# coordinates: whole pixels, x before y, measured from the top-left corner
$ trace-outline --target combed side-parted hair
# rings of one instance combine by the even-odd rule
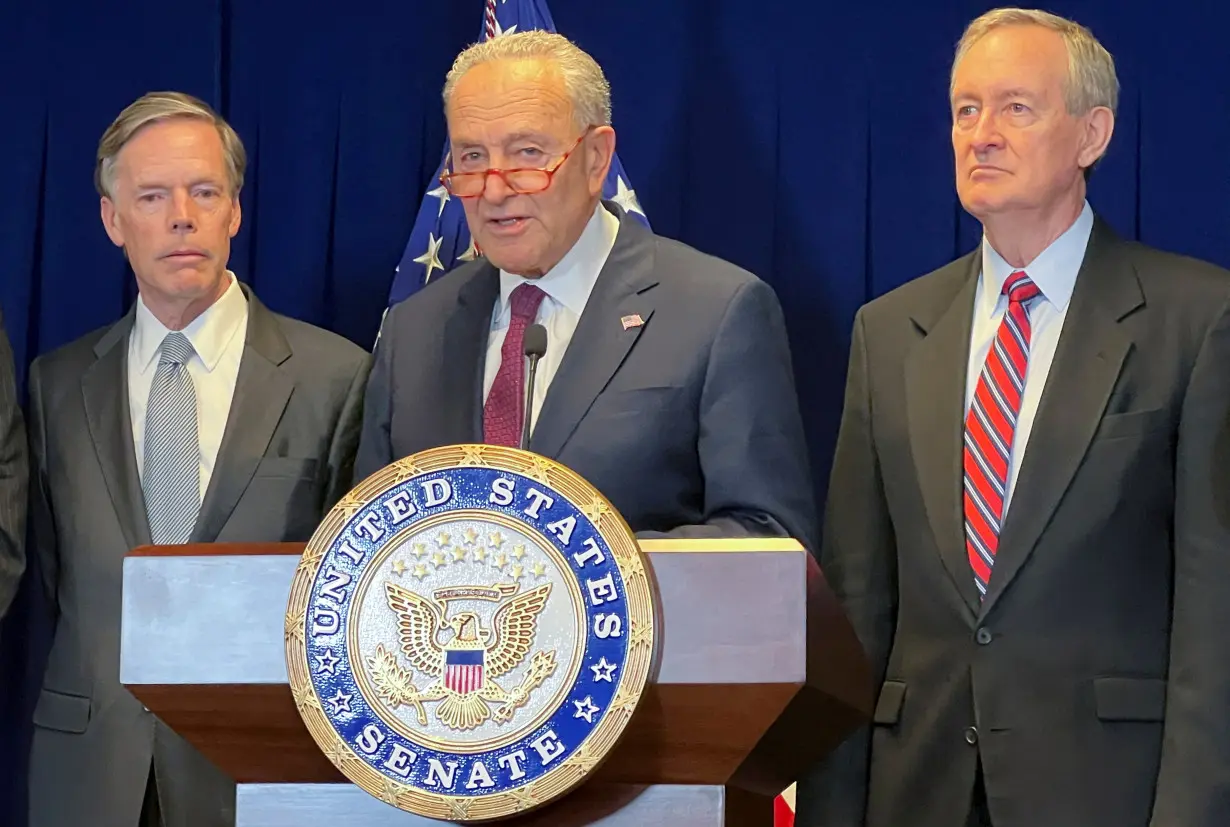
[[[149,92],[125,108],[105,131],[98,145],[94,177],[95,188],[102,197],[113,198],[116,158],[125,145],[142,129],[152,124],[174,119],[195,119],[210,123],[216,128],[222,143],[232,196],[237,197],[242,189],[247,159],[243,144],[235,130],[205,102],[189,94],[171,91]]]
[[[587,53],[561,34],[539,30],[528,30],[500,36],[469,46],[458,55],[447,75],[443,90],[443,97],[446,110],[458,80],[468,71],[479,64],[500,60],[543,58],[549,60],[560,73],[573,106],[574,118],[579,129],[610,125],[612,116],[611,96],[609,84],[599,64]]]
[[[1014,25],[1036,25],[1057,32],[1064,41],[1068,56],[1068,75],[1065,85],[1065,103],[1070,114],[1082,116],[1095,107],[1104,106],[1116,114],[1120,87],[1113,58],[1088,28],[1071,20],[1040,10],[1016,8],[998,8],[985,13],[970,23],[958,43],[953,63],[953,78],[957,65],[972,45],[994,29]],[[953,91],[950,79],[950,96]]]

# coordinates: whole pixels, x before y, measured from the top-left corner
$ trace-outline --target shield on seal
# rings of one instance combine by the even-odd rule
[[[461,695],[477,691],[483,687],[484,651],[479,649],[445,649],[445,686]]]

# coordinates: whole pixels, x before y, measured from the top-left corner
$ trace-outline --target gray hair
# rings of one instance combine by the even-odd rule
[[[121,150],[140,130],[152,124],[180,118],[200,120],[212,124],[217,130],[222,143],[232,197],[237,197],[243,185],[247,159],[242,142],[233,128],[205,102],[186,93],[164,91],[148,93],[135,101],[122,111],[103,134],[98,146],[94,178],[95,187],[100,195],[109,198],[113,198],[116,159]]]
[[[1120,89],[1112,56],[1086,27],[1065,18],[1039,10],[1012,8],[999,8],[981,15],[968,26],[958,44],[952,68],[953,79],[957,65],[974,43],[996,28],[1014,25],[1036,25],[1055,31],[1062,36],[1068,55],[1068,76],[1064,88],[1065,103],[1070,115],[1084,115],[1095,107],[1104,106],[1116,113]],[[950,96],[953,90],[950,79]]]
[[[591,56],[562,35],[541,30],[528,30],[499,36],[469,46],[459,54],[447,75],[443,90],[443,97],[446,110],[458,80],[469,70],[479,64],[500,60],[543,58],[549,60],[560,73],[573,106],[574,120],[580,129],[611,124],[611,98],[609,85],[600,66]]]

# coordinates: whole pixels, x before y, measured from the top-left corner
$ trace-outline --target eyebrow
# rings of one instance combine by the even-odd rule
[[[188,187],[191,188],[203,185],[218,186],[224,186],[225,179],[216,179],[208,176],[191,179],[188,183]],[[156,180],[138,181],[134,182],[135,187],[142,190],[157,189],[167,189],[173,186]]]

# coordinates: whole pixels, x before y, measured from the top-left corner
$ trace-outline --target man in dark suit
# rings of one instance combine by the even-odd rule
[[[957,49],[951,88],[957,190],[963,204],[985,227],[981,248],[866,305],[855,320],[844,413],[833,467],[821,565],[868,651],[881,687],[871,727],[852,738],[798,788],[799,827],[963,827],[1212,827],[1230,824],[1230,329],[1230,273],[1121,239],[1086,204],[1086,176],[1111,139],[1118,87],[1112,59],[1084,27],[1039,12],[1003,9],[973,22]]]
[[[25,535],[27,516],[28,471],[27,442],[23,416],[18,400],[13,352],[2,317],[0,317],[0,621],[5,616],[12,602],[25,568]]]
[[[149,543],[304,541],[350,485],[370,355],[329,332],[272,313],[226,268],[231,239],[238,230],[245,153],[234,131],[203,102],[175,92],[146,95],[122,112],[100,141],[96,179],[104,225],[112,241],[123,248],[138,282],[140,298],[124,319],[36,360],[30,375],[34,537],[49,601],[56,611],[53,643],[35,715],[30,784],[31,827],[228,827],[234,823],[234,784],[149,712],[118,682],[122,563],[127,550]]]
[[[599,201],[615,145],[607,83],[594,60],[558,34],[531,30],[490,40],[460,54],[444,86],[451,158],[444,185],[463,202],[470,230],[484,258],[465,264],[392,309],[385,319],[367,396],[356,474],[359,479],[408,454],[443,445],[480,442],[517,446],[522,429],[524,385],[523,331],[540,323],[549,335],[534,387],[530,450],[569,466],[604,493],[641,536],[794,536],[806,545],[815,539],[813,496],[780,304],[767,284],[741,269],[650,232],[617,205]]]

